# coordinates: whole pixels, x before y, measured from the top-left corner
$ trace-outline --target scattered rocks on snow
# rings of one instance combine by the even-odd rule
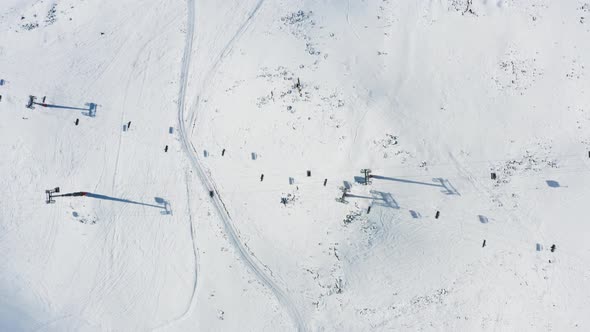
[[[477,15],[473,8],[473,0],[451,0],[449,6],[449,10],[458,12],[462,14],[463,15],[469,14],[477,16]]]
[[[317,24],[311,18],[313,12],[309,11],[305,12],[305,11],[300,10],[281,17],[281,22],[283,22],[285,27],[288,27],[291,33],[297,37],[302,38],[307,40],[311,39],[306,34],[310,28]]]
[[[499,186],[501,184],[509,183],[512,176],[530,171],[537,172],[546,168],[558,168],[559,166],[556,160],[546,156],[544,157],[539,157],[527,150],[525,154],[522,158],[508,160],[493,168],[492,171],[497,174],[496,182],[495,186]]]
[[[565,76],[569,79],[572,80],[576,79],[577,80],[582,79],[584,75],[585,67],[580,61],[576,59],[572,59],[572,63],[571,67],[568,71]]]
[[[442,288],[435,291],[431,294],[416,296],[407,302],[403,302],[393,303],[386,307],[377,308],[371,307],[362,308],[357,311],[362,318],[371,321],[372,326],[383,326],[390,318],[397,318],[408,315],[419,313],[432,306],[437,306],[445,303],[446,298],[450,292],[446,288]]]
[[[579,23],[581,24],[585,24],[587,15],[589,15],[590,13],[590,3],[584,3],[579,7],[577,8],[579,13],[580,13]]]
[[[295,192],[293,193],[286,193],[288,194],[283,193],[281,197],[281,204],[283,204],[285,206],[289,206],[293,204],[297,201],[299,197],[297,196]]]
[[[35,29],[39,27],[39,24],[35,22],[31,23],[22,24],[21,27],[25,30],[29,31]]]
[[[363,215],[362,210],[360,209],[355,209],[357,210],[350,211],[345,217],[343,221],[345,225],[350,224],[358,220],[360,220]]]
[[[263,67],[257,77],[265,79],[268,84],[268,94],[257,98],[257,107],[262,109],[282,110],[297,116],[289,118],[288,126],[294,129],[302,127],[304,120],[319,119],[326,119],[327,125],[337,128],[341,128],[342,122],[336,114],[345,106],[345,102],[339,91],[333,91],[328,94],[322,94],[322,89],[318,86],[306,81],[301,80],[298,75],[289,69],[283,66],[279,66],[273,69],[267,67]],[[308,103],[307,107],[300,107],[302,103]],[[324,115],[320,117],[317,113],[323,113]]]
[[[374,143],[381,146],[385,149],[390,148],[390,147],[398,144],[398,136],[395,136],[387,133],[385,136],[385,138],[378,140],[374,140]]]
[[[46,25],[50,25],[56,22],[57,18],[57,4],[53,4],[49,10],[46,16],[45,23],[46,21]]]
[[[512,51],[506,55],[506,59],[501,61],[499,64],[499,69],[493,78],[495,82],[500,90],[513,91],[522,94],[534,84],[539,76],[543,75],[542,71],[537,66],[535,58],[523,58]]]

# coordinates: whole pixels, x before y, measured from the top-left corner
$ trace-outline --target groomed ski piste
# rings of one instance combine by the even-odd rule
[[[586,331],[590,326],[590,231],[585,203],[590,199],[590,1],[582,0],[300,1],[245,0],[241,1],[185,0],[181,1],[4,0],[0,12],[0,331],[257,331],[526,330]]]

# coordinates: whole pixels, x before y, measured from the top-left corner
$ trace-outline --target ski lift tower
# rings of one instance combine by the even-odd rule
[[[36,97],[32,95],[30,95],[26,107],[30,109],[34,109],[34,105],[36,104]]]
[[[346,197],[350,190],[349,188],[345,187],[341,186],[343,187],[338,188],[340,189],[342,193],[341,197],[336,198],[336,201],[344,204],[348,204],[348,201],[346,201]]]
[[[47,204],[51,204],[55,203],[54,196],[55,193],[59,193],[61,188],[57,187],[53,189],[46,190],[46,202]]]
[[[364,185],[372,184],[371,183],[370,179],[371,177],[371,172],[373,172],[369,169],[361,169],[360,171],[363,175],[364,173]]]

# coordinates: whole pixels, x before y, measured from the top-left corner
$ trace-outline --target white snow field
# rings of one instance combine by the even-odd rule
[[[338,1],[202,0],[3,0],[0,15],[0,331],[447,331],[586,331],[590,329],[590,227],[587,206],[590,193],[590,0],[342,0]],[[84,196],[54,197],[55,202],[47,205],[45,190],[57,187],[61,194],[84,192]],[[368,185],[360,169],[372,170]],[[37,97],[31,108],[26,108],[30,95]]]

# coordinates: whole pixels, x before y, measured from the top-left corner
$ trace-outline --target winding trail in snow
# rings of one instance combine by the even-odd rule
[[[195,25],[195,0],[187,0],[188,13],[186,39],[185,47],[182,60],[178,106],[178,123],[179,135],[182,147],[190,161],[192,167],[205,189],[215,192],[212,202],[223,224],[227,237],[244,263],[266,287],[271,290],[279,302],[287,311],[293,320],[295,325],[299,331],[306,331],[307,327],[298,309],[293,301],[264,271],[255,261],[239,238],[231,217],[225,205],[209,172],[207,172],[198,160],[196,149],[188,137],[185,125],[185,110],[186,92],[193,44]],[[231,47],[248,25],[251,20],[262,5],[263,0],[260,0],[246,21],[231,39],[225,47],[216,63],[220,63]],[[195,111],[199,107],[194,107],[191,112]],[[189,118],[194,118],[194,114],[190,114]]]

